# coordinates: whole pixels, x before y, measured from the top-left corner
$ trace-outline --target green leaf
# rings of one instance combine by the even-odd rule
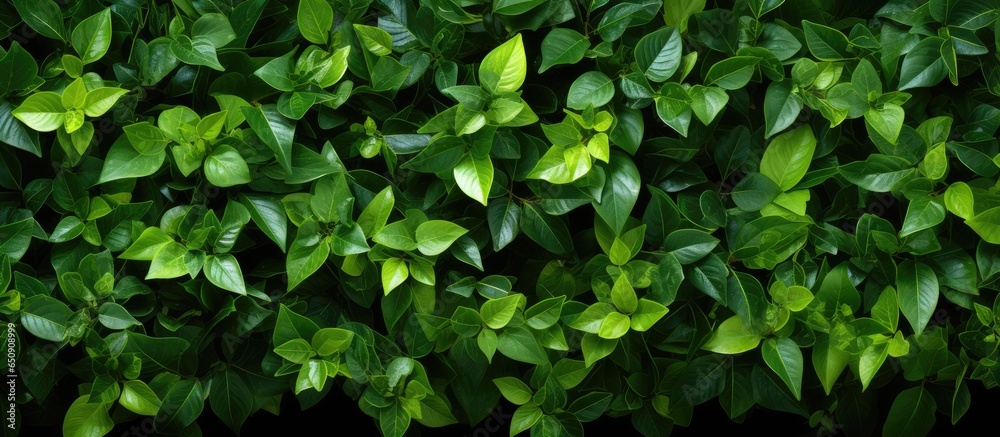
[[[74,29],[72,33],[72,44],[74,48],[79,55],[84,64],[92,63],[102,58],[107,52],[110,47],[112,38],[112,32],[111,9],[107,8],[102,11],[87,18],[80,22]]]
[[[246,184],[251,182],[250,172],[246,162],[237,150],[227,145],[220,145],[205,159],[204,168],[206,178],[214,185],[221,187],[229,187],[237,185]]]
[[[99,307],[98,314],[98,318],[101,324],[108,328],[117,330],[126,329],[132,326],[141,325],[124,307],[119,304],[112,302],[105,302]]]
[[[274,352],[286,360],[296,364],[305,364],[313,357],[317,355],[308,341],[300,338],[297,338],[275,346]]]
[[[215,70],[224,71],[224,67],[219,63],[215,47],[209,39],[202,37],[191,39],[184,35],[179,35],[175,40],[171,42],[169,47],[170,51],[177,59],[186,64],[199,66],[206,66]]]
[[[65,40],[66,31],[61,8],[57,3],[51,0],[12,0],[18,15],[27,25],[40,34],[46,37],[57,40]]]
[[[514,294],[497,299],[492,299],[484,303],[480,309],[480,314],[484,323],[491,329],[500,329],[506,326],[514,315],[522,296]]]
[[[817,142],[811,127],[807,124],[782,134],[774,138],[765,150],[761,160],[761,173],[776,183],[781,190],[788,191],[798,183],[806,173],[811,163],[816,147]]]
[[[994,207],[980,213],[965,221],[965,223],[975,231],[985,241],[992,244],[1000,244],[1000,207]]]
[[[531,239],[550,252],[561,254],[566,254],[572,252],[573,244],[569,230],[565,222],[556,217],[544,212],[540,206],[533,204],[524,204],[520,222],[520,229]]]
[[[220,254],[210,255],[206,257],[204,267],[205,276],[213,284],[223,289],[242,295],[246,295],[247,293],[242,271],[236,258],[232,254],[224,253]]]
[[[13,116],[33,130],[41,132],[51,132],[63,125],[66,109],[62,104],[62,100],[60,95],[53,92],[44,91],[32,94],[19,106],[12,111]]]
[[[691,264],[703,258],[711,252],[719,243],[718,239],[705,232],[694,229],[680,229],[670,233],[664,240],[663,245],[664,249],[670,251],[681,264]]]
[[[782,193],[782,189],[770,178],[760,173],[750,173],[736,184],[733,188],[730,194],[735,204],[741,209],[745,211],[758,211],[775,199]]]
[[[899,233],[901,238],[935,226],[943,222],[946,216],[945,207],[939,198],[928,198],[924,197],[911,201],[907,208],[906,215]]]
[[[944,60],[941,56],[941,47],[946,41],[938,37],[927,37],[917,43],[904,57],[900,70],[899,85],[898,90],[903,91],[911,88],[926,87],[937,84],[948,75],[948,69]]]
[[[687,90],[691,100],[690,105],[691,109],[697,118],[705,125],[709,125],[723,109],[729,101],[729,96],[723,88],[715,87],[707,87],[700,85],[696,85]]]
[[[634,55],[639,68],[649,80],[656,82],[664,82],[674,75],[680,65],[682,48],[682,43],[680,33],[676,27],[663,27],[654,32],[648,34],[641,38],[634,48]]]
[[[793,92],[787,82],[775,82],[769,86],[765,95],[764,104],[764,113],[766,130],[764,135],[768,138],[785,129],[792,125],[798,117],[803,107],[803,100],[798,94]]]
[[[544,0],[498,0],[493,3],[493,13],[501,15],[520,15],[544,3]]]
[[[120,136],[111,146],[101,171],[98,183],[105,183],[117,180],[131,178],[138,178],[152,175],[158,171],[164,162],[166,155],[163,151],[150,155],[144,155],[134,148],[126,136]]]
[[[801,351],[798,345],[791,338],[782,338],[778,339],[769,339],[765,341],[761,349],[762,355],[764,360],[767,364],[787,385],[797,400],[801,400],[801,390],[803,370],[803,359]]]
[[[493,379],[493,382],[507,400],[516,405],[523,405],[529,402],[533,396],[533,392],[525,383],[518,379],[513,377],[502,377]]]
[[[566,28],[554,28],[546,35],[541,44],[542,63],[539,68],[538,73],[540,74],[552,67],[556,65],[571,64],[575,64],[581,61],[590,45],[590,41],[585,36],[574,30]]]
[[[303,316],[298,314],[281,304],[278,313],[272,334],[272,343],[275,345],[280,345],[295,339],[311,339],[320,329],[313,321]]]
[[[252,73],[272,87],[280,91],[293,91],[296,85],[295,81],[291,78],[293,71],[293,64],[292,57],[296,51],[292,51],[280,57],[275,58],[262,66]],[[241,107],[241,111],[253,110],[251,108],[245,109]]]
[[[838,30],[822,25],[803,20],[802,27],[809,50],[815,58],[824,61],[836,61],[853,58],[849,49],[850,43],[846,36]]]
[[[33,129],[28,128],[12,114],[15,109],[6,99],[0,99],[0,142],[28,152],[41,158],[42,154],[37,132]]]
[[[516,237],[519,231],[521,208],[509,198],[504,197],[492,200],[488,206],[487,215],[487,219],[492,238],[494,251],[498,251],[512,242]]]
[[[664,10],[663,15],[665,22],[670,26],[676,26],[684,33],[687,29],[687,24],[690,16],[704,10],[706,4],[706,0],[683,0],[679,1],[670,1],[664,2],[663,7]]]
[[[531,364],[541,365],[549,363],[547,355],[538,343],[537,339],[527,329],[519,327],[508,327],[498,336],[497,343],[497,350],[505,356],[514,360]]]
[[[648,330],[665,315],[669,312],[667,307],[653,300],[643,298],[638,301],[637,308],[631,316],[631,329],[640,332]]]
[[[727,90],[734,90],[742,88],[749,82],[756,70],[757,65],[760,59],[753,56],[734,56],[718,62],[710,68],[705,77],[705,85],[714,85]]]
[[[905,113],[903,109],[897,105],[886,104],[881,109],[869,109],[864,115],[866,123],[888,142],[894,144],[896,143],[903,124]]]
[[[242,107],[241,109],[251,128],[266,145],[273,151],[276,158],[286,172],[290,174],[292,170],[291,163],[292,145],[296,124],[283,116],[277,111],[275,105],[265,105],[257,107]]]
[[[578,110],[583,110],[590,106],[597,108],[606,104],[614,97],[615,89],[613,82],[605,74],[598,71],[589,71],[578,77],[570,86],[567,97],[567,107]]]
[[[368,51],[377,56],[383,57],[392,53],[392,37],[384,30],[377,27],[367,26],[354,23],[353,28],[355,32],[360,38],[363,45]]]
[[[904,316],[909,322],[915,334],[921,334],[930,320],[936,309],[939,295],[938,280],[934,270],[920,261],[904,260],[897,268],[897,280],[899,307]]]
[[[24,299],[21,311],[21,325],[30,333],[36,337],[53,342],[61,342],[66,338],[69,321],[74,313],[67,305],[60,301],[46,295],[36,295]]]
[[[239,433],[242,426],[251,413],[255,411],[252,392],[239,373],[231,369],[226,369],[216,373],[211,381],[209,400],[212,411],[234,432]]]
[[[179,277],[189,273],[189,269],[184,261],[189,252],[186,246],[179,243],[171,241],[161,246],[153,256],[150,267],[145,279],[170,279]]]
[[[334,16],[332,6],[325,0],[301,0],[297,10],[297,22],[300,33],[309,41],[315,44],[323,45],[327,43],[330,30],[333,24]]]
[[[354,337],[354,333],[345,329],[337,328],[324,328],[316,331],[311,340],[312,349],[321,357],[325,357],[346,351],[352,343]]]
[[[629,217],[638,197],[640,189],[640,179],[638,170],[634,162],[623,154],[613,153],[605,172],[606,178],[600,201],[594,201],[593,205],[596,212],[611,228],[613,232],[620,233]]]
[[[199,380],[183,379],[172,386],[163,397],[163,402],[155,417],[155,425],[157,430],[169,429],[176,426],[183,428],[192,424],[201,414],[204,407],[205,396],[203,392],[204,388]]]
[[[457,184],[462,191],[471,198],[486,206],[488,197],[492,186],[494,175],[494,168],[493,163],[489,156],[479,157],[472,153],[467,153],[463,159],[454,167],[453,174]]]
[[[468,230],[451,222],[440,220],[430,220],[419,225],[415,232],[418,250],[423,254],[429,256],[437,255],[448,249],[452,244],[457,239],[468,232]]]
[[[851,355],[830,343],[829,335],[817,335],[817,339],[812,349],[812,360],[815,371],[826,393],[829,395],[839,376],[847,365]]]
[[[101,436],[107,434],[113,429],[115,424],[108,412],[111,404],[106,402],[94,403],[88,403],[89,396],[81,396],[74,401],[69,407],[65,414],[62,427],[63,436],[70,437],[80,437]]]
[[[147,416],[155,416],[161,404],[161,401],[155,392],[144,382],[140,380],[128,380],[123,382],[122,391],[118,401],[122,406],[136,414]]]
[[[737,354],[755,349],[761,340],[760,336],[749,331],[744,325],[740,317],[733,316],[720,323],[709,339],[702,347],[702,349],[721,354]]]
[[[318,226],[314,221],[310,220],[300,227],[299,232],[289,248],[286,260],[286,267],[288,275],[289,289],[293,289],[299,284],[318,270],[328,258],[330,250],[330,244],[319,236]]]
[[[538,405],[532,404],[527,404],[519,407],[514,413],[511,420],[509,436],[512,437],[522,432],[532,428],[544,415]]]
[[[204,39],[208,41],[216,48],[222,48],[234,40],[237,36],[228,19],[225,15],[215,12],[202,14],[193,24],[191,30],[191,37],[197,39]]]
[[[618,344],[618,340],[606,339],[592,333],[586,333],[581,341],[581,348],[586,366],[590,367],[595,363],[611,354]]]
[[[610,312],[603,320],[598,331],[598,335],[602,338],[607,339],[616,339],[621,337],[627,333],[631,324],[629,317],[627,315],[617,312]]]
[[[483,58],[479,71],[479,79],[482,86],[493,95],[505,92],[517,91],[524,81],[527,70],[527,63],[521,33],[517,35],[492,50]]]
[[[836,266],[827,273],[823,280],[812,304],[815,305],[824,304],[826,314],[832,314],[841,310],[842,305],[847,305],[852,311],[857,311],[861,303],[861,299],[856,287],[852,283],[848,274],[848,265],[843,263]]]
[[[388,258],[382,266],[381,279],[384,292],[387,295],[394,289],[403,283],[409,277],[409,271],[403,259],[399,258]]]
[[[247,209],[253,221],[278,247],[283,253],[287,248],[287,217],[278,199],[264,196],[241,194],[240,201]]]
[[[872,154],[864,161],[858,161],[843,165],[838,168],[839,173],[851,183],[870,191],[881,192],[889,192],[896,183],[906,178],[915,171],[905,159],[897,157],[878,154]]]
[[[903,391],[898,394],[891,407],[882,429],[883,435],[893,436],[927,435],[934,426],[937,405],[931,394],[921,385]]]

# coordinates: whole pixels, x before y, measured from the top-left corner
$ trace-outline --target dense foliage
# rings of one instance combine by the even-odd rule
[[[917,436],[940,421],[956,423],[971,406],[970,386],[996,387],[1000,378],[1000,147],[995,136],[1000,126],[1000,6],[993,0],[901,0],[862,2],[823,0],[629,0],[9,0],[0,3],[0,187],[0,311],[10,326],[17,377],[15,428],[60,422],[64,436],[103,436],[120,424],[142,423],[158,433],[200,435],[200,416],[214,415],[237,433],[250,414],[279,414],[283,396],[307,408],[330,396],[350,398],[386,437],[459,423],[474,427],[501,405],[517,406],[503,429],[535,436],[582,435],[589,421],[624,416],[644,435],[665,435],[715,402],[736,422],[760,408],[791,413],[820,431]]]

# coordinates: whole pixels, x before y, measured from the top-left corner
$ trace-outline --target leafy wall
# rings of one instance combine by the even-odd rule
[[[971,406],[970,386],[997,386],[1000,255],[1000,72],[997,54],[1000,7],[995,1],[671,0],[299,0],[8,0],[0,3],[0,221],[0,311],[11,325],[8,343],[17,375],[15,429],[59,423],[65,436],[105,435],[139,422],[160,434],[200,435],[200,416],[215,415],[236,433],[250,414],[279,414],[283,396],[309,408],[328,396],[349,397],[386,437],[459,423],[475,427],[499,405],[515,405],[508,431],[536,436],[580,435],[594,419],[627,416],[638,432],[656,436],[690,423],[704,403],[717,403],[736,422],[761,409],[791,413],[822,432],[924,434],[938,421],[956,423]]]

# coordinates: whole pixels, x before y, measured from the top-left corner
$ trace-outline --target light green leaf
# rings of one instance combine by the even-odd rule
[[[403,283],[409,277],[409,271],[403,259],[394,257],[386,260],[382,267],[381,277],[384,294],[388,295],[391,291]]]
[[[329,32],[333,24],[334,16],[332,6],[325,0],[300,0],[297,12],[297,22],[300,33],[309,41],[315,44],[323,45],[327,43],[329,36]]]
[[[81,396],[70,405],[63,420],[62,431],[64,437],[85,437],[102,436],[110,432],[114,427],[115,423],[108,413],[111,403],[88,403],[89,396]]]
[[[761,159],[760,172],[768,177],[777,184],[780,189],[786,191],[794,187],[806,173],[811,163],[817,142],[812,129],[807,123],[795,129],[775,137],[767,147]]]
[[[966,220],[965,223],[973,229],[985,241],[992,244],[1000,244],[1000,207],[993,207]]]
[[[480,309],[480,314],[485,324],[492,329],[500,329],[506,326],[514,315],[522,296],[518,294],[513,294],[497,299],[492,299],[483,303]]]
[[[160,407],[161,401],[154,391],[144,382],[140,380],[128,380],[123,382],[122,391],[118,402],[124,407],[134,413],[145,416],[154,416]]]
[[[354,24],[353,28],[355,32],[360,38],[363,45],[368,51],[377,56],[383,57],[392,53],[392,37],[384,30],[377,27]]]
[[[462,191],[471,198],[479,202],[485,206],[492,186],[494,175],[494,167],[492,161],[488,155],[483,157],[477,157],[472,153],[467,153],[463,159],[454,167],[453,174],[457,184]]]
[[[515,91],[520,88],[526,76],[527,64],[521,34],[517,34],[511,39],[492,50],[484,57],[479,69],[479,77],[481,85],[492,94]]]
[[[237,150],[227,145],[220,145],[205,159],[204,166],[205,177],[214,185],[221,187],[229,187],[237,185],[246,184],[251,182],[250,172],[246,162]]]
[[[702,347],[702,349],[722,354],[737,354],[755,349],[761,340],[760,336],[747,330],[739,316],[732,316],[724,321],[718,326],[709,339]]]
[[[419,225],[415,232],[418,250],[423,254],[429,256],[433,256],[442,253],[450,247],[452,243],[460,237],[468,232],[468,230],[458,225],[448,221],[440,220],[429,220]]]
[[[22,104],[12,111],[13,116],[35,131],[44,132],[50,132],[55,130],[63,124],[66,110],[62,104],[61,98],[60,94],[47,91],[43,91],[34,93],[27,97]]]

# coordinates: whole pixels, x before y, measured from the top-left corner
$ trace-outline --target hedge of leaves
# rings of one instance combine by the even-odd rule
[[[937,420],[956,423],[971,406],[970,385],[996,386],[1000,377],[1000,184],[999,4],[983,0],[852,2],[825,0],[630,0],[298,0],[11,0],[0,3],[0,22],[6,35],[0,54],[0,309],[10,325],[18,378],[16,427],[60,422],[65,436],[96,436],[145,419],[157,433],[199,435],[200,416],[214,415],[237,433],[250,414],[280,414],[281,399],[294,396],[305,409],[330,396],[350,398],[386,437],[459,423],[474,427],[500,405],[517,405],[508,423],[510,435],[577,436],[601,416],[626,417],[645,435],[663,435],[715,402],[736,422],[760,408],[790,413],[822,431],[911,435],[928,432]]]

